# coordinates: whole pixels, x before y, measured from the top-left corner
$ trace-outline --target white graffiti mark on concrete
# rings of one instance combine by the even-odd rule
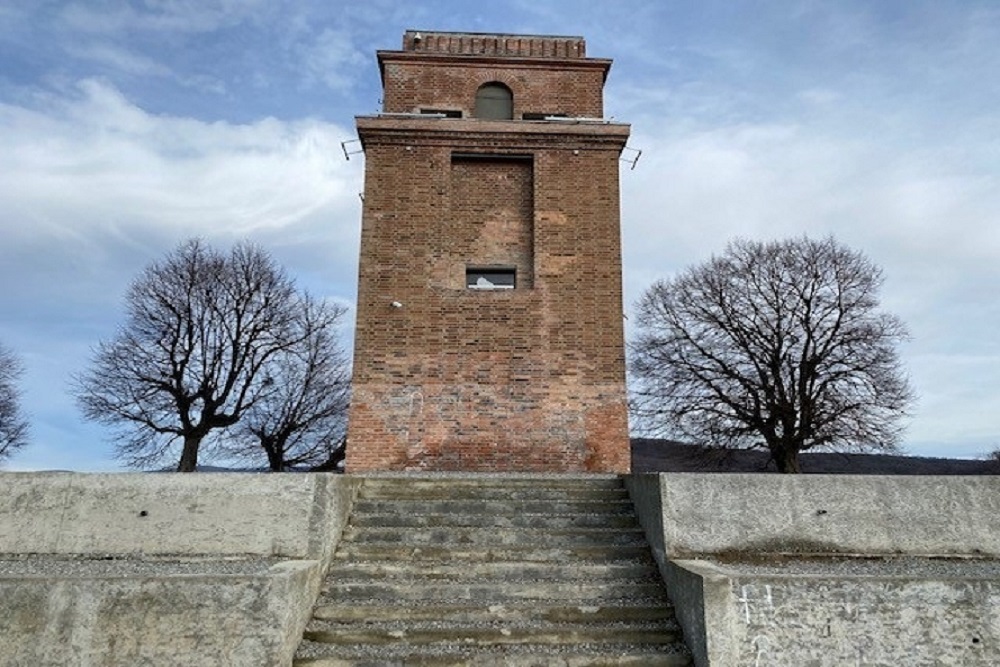
[[[737,600],[743,604],[743,607],[746,623],[750,624],[751,620],[750,613],[750,606],[749,608],[750,599],[748,595],[747,586],[741,586],[741,595]]]
[[[752,647],[756,652],[754,667],[762,667],[762,660],[769,651],[778,647],[769,636],[763,635],[757,635],[752,639],[751,644]]]

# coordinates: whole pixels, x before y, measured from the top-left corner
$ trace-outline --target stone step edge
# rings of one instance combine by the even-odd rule
[[[632,500],[626,491],[613,489],[602,490],[582,489],[577,490],[507,489],[487,489],[471,487],[455,491],[445,490],[419,490],[359,489],[356,500],[397,501],[467,500],[471,502],[490,501],[525,502],[585,502],[614,504]]]
[[[619,561],[651,558],[648,545],[572,545],[568,546],[508,545],[424,545],[416,546],[391,543],[367,542],[361,543],[342,544],[333,555],[334,560],[356,559],[360,561],[375,562],[393,561],[402,558],[424,562],[442,560],[454,562],[461,559],[469,559],[479,562],[561,562],[567,559],[594,561]]]
[[[587,527],[545,528],[544,535],[540,535],[541,529],[530,527],[504,527],[498,528],[485,526],[422,526],[418,527],[406,526],[365,526],[347,525],[342,536],[343,541],[380,535],[407,535],[412,538],[418,536],[445,533],[451,534],[459,538],[480,536],[496,537],[499,533],[513,537],[520,536],[528,538],[553,540],[559,538],[580,538],[584,537],[595,538],[605,537],[609,539],[619,537],[630,537],[645,538],[645,534],[641,527]]]
[[[386,667],[388,663],[395,667],[467,667],[472,663],[479,667],[538,667],[540,657],[546,658],[545,664],[551,667],[645,667],[689,667],[694,664],[688,654],[679,652],[615,651],[584,653],[568,653],[564,652],[548,654],[538,652],[522,653],[513,653],[506,647],[502,653],[447,653],[419,654],[409,653],[398,656],[374,658],[370,656],[356,655],[345,655],[296,658],[292,667]]]
[[[521,576],[526,572],[532,573],[529,578],[536,578],[542,575],[546,578],[575,577],[581,575],[606,577],[631,577],[642,578],[659,575],[654,563],[650,560],[604,562],[596,560],[580,562],[553,561],[543,562],[520,561],[477,563],[469,561],[459,562],[424,562],[420,563],[402,562],[394,559],[380,562],[362,561],[340,561],[333,563],[327,573],[327,577],[340,578],[356,576],[390,578],[402,576],[428,579],[453,577],[464,578],[473,577],[491,579],[502,577]]]
[[[487,473],[437,472],[432,474],[415,472],[385,472],[375,472],[355,473],[350,476],[361,480],[363,484],[393,482],[391,483],[442,484],[450,485],[459,484],[474,484],[478,485],[501,484],[523,484],[527,486],[539,486],[539,482],[543,482],[547,485],[578,484],[601,486],[607,485],[611,486],[622,485],[625,476],[613,473],[590,473],[553,475],[549,473],[516,472],[504,473]]]
[[[448,521],[449,525],[458,521],[475,521],[479,522],[490,519],[501,522],[550,522],[554,523],[569,522],[630,521],[637,521],[632,513],[602,514],[580,513],[547,513],[543,512],[502,514],[479,512],[451,512],[446,514],[431,512],[409,511],[392,511],[352,513],[350,520],[353,526],[358,519],[370,522],[383,521],[394,521],[414,519],[421,521],[431,520]]]
[[[565,503],[556,508],[545,507],[543,503],[534,504],[519,508],[511,507],[510,503],[499,503],[495,505],[477,505],[462,502],[442,501],[438,504],[420,502],[414,503],[413,507],[401,507],[397,502],[380,500],[376,501],[363,500],[361,505],[352,508],[350,517],[367,517],[381,515],[436,517],[464,516],[469,517],[494,516],[505,518],[519,517],[538,518],[542,517],[575,518],[584,516],[597,518],[626,517],[635,517],[635,510],[631,503],[599,508]]]
[[[363,605],[319,604],[313,609],[313,619],[325,621],[348,622],[356,620],[367,622],[387,622],[403,617],[407,620],[416,622],[429,621],[449,622],[452,618],[483,618],[491,621],[532,620],[557,623],[566,622],[604,622],[608,619],[625,620],[673,620],[675,611],[670,603],[624,605],[520,604],[512,603],[491,605],[480,603],[457,604],[453,603],[399,605]]]
[[[322,592],[316,604],[333,604],[350,601],[356,603],[383,603],[392,602],[409,603],[420,601],[445,603],[479,601],[492,604],[561,602],[565,604],[598,606],[628,601],[638,604],[667,604],[669,601],[662,587],[656,584],[610,584],[571,588],[561,583],[542,585],[532,583],[508,585],[502,589],[473,585],[430,585],[425,587],[385,584],[362,584],[336,585]]]
[[[667,645],[676,643],[680,636],[676,629],[640,629],[575,626],[570,628],[555,628],[549,625],[529,628],[483,628],[475,627],[453,628],[435,628],[379,631],[373,628],[343,629],[334,631],[326,630],[305,630],[304,639],[314,643],[342,646],[357,645],[383,645],[401,642],[411,646],[433,644],[467,646],[612,644]]]

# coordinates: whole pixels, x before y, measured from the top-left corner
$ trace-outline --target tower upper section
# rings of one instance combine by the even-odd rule
[[[384,90],[383,113],[442,113],[450,117],[522,120],[541,120],[552,117],[600,118],[603,114],[603,88],[612,60],[587,58],[585,40],[580,37],[433,32],[410,30],[404,34],[402,51],[378,51],[378,57]]]

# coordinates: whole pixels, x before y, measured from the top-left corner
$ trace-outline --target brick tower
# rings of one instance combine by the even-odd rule
[[[401,51],[378,51],[385,97],[382,114],[356,118],[366,162],[352,402],[346,463],[348,471],[417,470],[581,472],[627,472],[630,464],[625,395],[618,174],[620,153],[629,135],[629,125],[603,121],[603,86],[612,61],[586,57],[583,38],[406,31]]]

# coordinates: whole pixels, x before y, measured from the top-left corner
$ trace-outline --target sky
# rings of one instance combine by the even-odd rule
[[[722,251],[730,238],[770,239],[829,234],[866,254],[884,270],[883,306],[907,322],[912,337],[900,350],[918,398],[905,437],[904,450],[918,456],[977,457],[1000,446],[1000,37],[1000,4],[992,1],[860,0],[495,1],[490,3],[354,0],[0,0],[0,341],[24,361],[23,406],[32,424],[31,443],[7,462],[6,469],[119,470],[105,427],[84,422],[69,391],[70,376],[87,368],[94,344],[111,337],[123,320],[123,294],[141,269],[193,235],[224,248],[243,238],[260,243],[311,293],[351,306],[355,297],[364,155],[345,157],[340,143],[355,138],[354,116],[378,113],[381,91],[374,51],[399,48],[405,29],[584,36],[589,56],[615,60],[605,91],[605,117],[632,124],[631,148],[643,151],[634,171],[624,162],[621,177],[625,301],[629,310],[647,286]]]

